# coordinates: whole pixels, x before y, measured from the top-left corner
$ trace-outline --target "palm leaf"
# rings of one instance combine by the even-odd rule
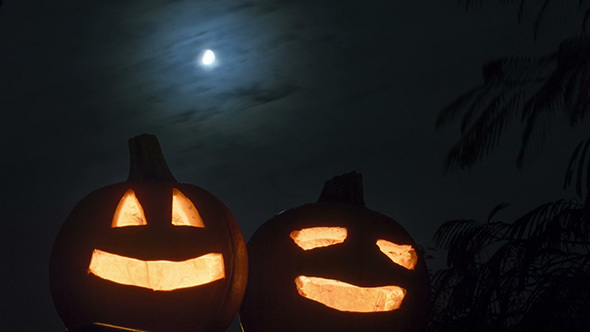
[[[562,42],[558,50],[551,54],[534,59],[527,57],[507,57],[490,62],[483,67],[483,75],[484,83],[472,89],[449,104],[440,112],[436,122],[437,129],[448,124],[460,117],[460,140],[449,150],[445,163],[445,169],[468,168],[494,151],[498,146],[502,136],[517,114],[523,123],[521,142],[516,161],[520,168],[528,156],[539,152],[549,134],[559,112],[564,112],[570,120],[570,125],[575,125],[584,119],[590,108],[590,38],[579,37]]]
[[[542,205],[518,218],[511,224],[492,221],[494,215],[507,204],[501,204],[493,208],[487,221],[482,224],[472,220],[455,220],[444,223],[435,234],[435,243],[444,244],[448,251],[448,267],[435,273],[432,280],[435,311],[430,329],[438,331],[478,330],[493,327],[501,331],[528,331],[533,326],[541,331],[554,330],[559,320],[569,319],[573,331],[582,331],[577,328],[590,326],[590,319],[585,314],[590,306],[586,298],[590,295],[590,230],[590,210],[572,200],[560,200]],[[542,322],[531,322],[532,317],[547,316]]]
[[[465,127],[461,138],[449,152],[445,161],[445,169],[462,168],[467,168],[493,151],[500,141],[500,138],[507,126],[510,122],[522,101],[522,91],[517,91],[506,100],[503,94],[496,96],[487,106],[478,117],[467,129]],[[466,121],[464,121],[464,126],[467,126]]]
[[[506,235],[508,239],[520,240],[527,239],[537,236],[541,233],[546,231],[548,227],[551,223],[559,222],[559,217],[565,213],[575,209],[581,209],[580,205],[571,200],[559,200],[557,201],[543,204],[515,220],[508,229]]]
[[[568,163],[564,180],[564,184],[563,188],[566,189],[574,183],[574,173],[576,174],[575,187],[577,195],[582,198],[590,191],[590,167],[588,167],[588,157],[587,157],[590,147],[590,137],[584,141],[580,141],[576,147]],[[585,181],[587,187],[583,188],[582,185]],[[587,173],[583,173],[585,169]]]
[[[488,216],[487,221],[487,223],[490,223],[494,216],[500,211],[510,206],[510,204],[508,203],[503,203],[496,205],[491,211]]]
[[[469,91],[456,99],[443,108],[443,109],[439,114],[436,120],[435,125],[437,129],[447,124],[453,120],[461,113],[462,109],[470,104],[474,99],[478,100],[483,98],[483,94],[487,94],[489,91],[482,85],[474,88]]]
[[[538,31],[545,13],[551,0],[544,0],[544,1],[535,19],[533,28],[534,34],[534,39],[536,40],[538,35]]]

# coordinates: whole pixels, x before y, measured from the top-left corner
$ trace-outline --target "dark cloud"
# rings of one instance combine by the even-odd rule
[[[224,99],[228,98],[232,99],[236,99],[240,102],[245,104],[243,109],[259,106],[276,101],[280,99],[285,98],[297,92],[298,88],[288,85],[280,87],[270,87],[266,88],[262,87],[257,83],[253,83],[252,85],[245,87],[238,87],[234,90],[221,94],[220,98]]]

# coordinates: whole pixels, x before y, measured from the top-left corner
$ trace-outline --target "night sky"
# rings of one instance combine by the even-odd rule
[[[435,130],[436,115],[446,104],[481,81],[481,66],[487,61],[506,55],[541,55],[555,50],[562,39],[575,33],[576,24],[568,25],[569,19],[548,20],[534,41],[531,17],[518,24],[516,6],[501,5],[497,0],[467,12],[456,0],[370,1],[247,1],[229,0],[203,1],[177,0],[77,1],[6,0],[0,10],[0,49],[1,219],[0,327],[7,331],[64,331],[51,300],[48,283],[48,260],[59,227],[77,202],[95,189],[126,180],[129,163],[127,139],[145,132],[157,135],[171,170],[178,180],[203,187],[221,199],[233,213],[247,240],[265,220],[281,211],[317,200],[325,179],[354,170],[363,174],[366,205],[395,219],[423,246],[430,246],[433,233],[443,221],[458,218],[484,218],[497,203],[512,203],[502,216],[515,216],[547,201],[574,195],[561,189],[562,177],[579,132],[554,131],[544,149],[520,170],[515,167],[520,126],[517,121],[498,151],[469,171],[443,172],[444,156],[459,137],[457,126]],[[218,61],[209,69],[198,64],[198,57],[206,48],[215,51]],[[559,16],[577,18],[559,6]],[[229,331],[240,331],[235,323]]]

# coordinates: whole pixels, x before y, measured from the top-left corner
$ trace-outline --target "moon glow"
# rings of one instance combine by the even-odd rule
[[[215,56],[214,52],[210,50],[206,50],[203,55],[201,61],[203,65],[207,66],[212,65],[215,61]]]

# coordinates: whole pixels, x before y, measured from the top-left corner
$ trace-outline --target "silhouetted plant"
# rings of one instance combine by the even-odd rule
[[[526,8],[535,13],[533,28],[536,37],[542,20],[548,15],[550,6],[555,4],[568,5],[576,5],[584,14],[580,29],[580,35],[564,40],[556,51],[540,57],[508,56],[489,61],[482,68],[483,83],[465,93],[446,106],[440,113],[436,122],[437,129],[461,117],[460,138],[448,154],[445,164],[447,168],[468,168],[494,150],[508,126],[519,119],[523,123],[521,144],[516,163],[520,168],[525,157],[529,152],[538,150],[554,124],[558,114],[562,113],[572,126],[582,122],[590,110],[590,37],[587,33],[590,20],[590,0],[540,0],[534,1],[514,0],[504,0],[503,3],[519,3],[518,18],[521,22]],[[467,8],[481,4],[484,0],[458,0]]]
[[[564,190],[570,186],[574,184],[577,195],[585,199],[585,205],[590,207],[590,138],[579,143],[571,157],[567,169],[564,182]]]
[[[558,9],[563,9],[563,7],[574,7],[583,14],[583,18],[581,22],[581,26],[582,32],[585,32],[590,22],[590,1],[586,0],[494,0],[458,0],[459,3],[469,10],[482,5],[483,3],[498,2],[507,5],[517,4],[517,18],[519,23],[522,23],[525,19],[526,14],[532,15],[533,21],[533,29],[535,38],[537,38],[540,26],[547,17]]]
[[[541,205],[512,222],[497,221],[496,214],[508,205],[502,204],[493,209],[485,223],[469,220],[453,220],[446,222],[437,230],[434,239],[436,245],[448,251],[446,268],[438,271],[432,276],[433,314],[429,328],[430,332],[465,331],[590,331],[590,138],[578,144],[567,167],[564,188],[574,186],[583,203],[572,200],[561,200]],[[522,21],[525,12],[532,12],[534,16],[533,30],[536,38],[542,21],[550,11],[550,5],[577,5],[584,16],[581,22],[580,35],[564,40],[556,51],[541,57],[523,57],[511,56],[493,60],[483,66],[483,83],[459,97],[442,110],[436,122],[437,128],[461,118],[461,138],[449,152],[445,164],[447,168],[468,168],[492,152],[509,126],[519,119],[523,124],[521,145],[516,164],[520,167],[530,151],[538,149],[554,124],[555,117],[561,112],[572,126],[582,123],[590,109],[590,36],[587,32],[590,19],[590,0],[499,0],[503,3],[518,3],[518,20]],[[485,2],[482,0],[458,0],[468,9]]]
[[[437,230],[434,239],[436,245],[448,250],[447,267],[435,273],[432,279],[434,311],[429,331],[590,331],[590,247],[590,211],[587,206],[566,199],[542,205],[510,223],[494,220],[494,215],[507,205],[501,205],[494,209],[485,223],[479,223],[473,220],[454,220],[446,222]]]

